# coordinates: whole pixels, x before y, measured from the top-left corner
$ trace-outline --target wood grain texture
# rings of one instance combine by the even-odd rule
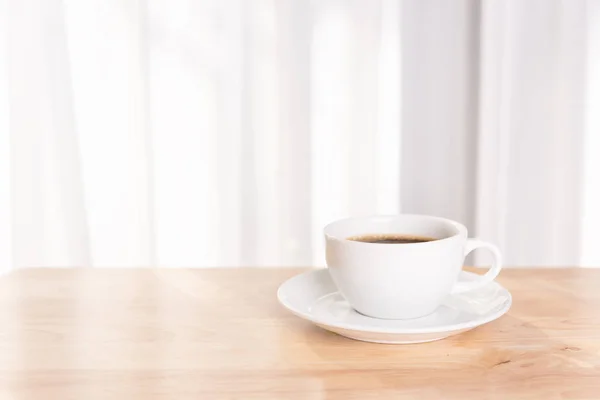
[[[0,399],[316,399],[600,399],[600,270],[579,269],[503,270],[499,281],[511,291],[515,301],[509,313],[497,321],[464,334],[443,341],[412,345],[384,345],[358,342],[324,331],[286,312],[275,300],[278,285],[302,269],[35,269],[21,270],[0,279]]]

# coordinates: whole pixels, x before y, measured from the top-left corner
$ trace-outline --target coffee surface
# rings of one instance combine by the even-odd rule
[[[363,235],[360,235],[348,237],[347,239],[353,241],[369,243],[388,244],[404,244],[419,243],[433,241],[438,240],[435,238],[415,235],[401,234],[367,234]]]

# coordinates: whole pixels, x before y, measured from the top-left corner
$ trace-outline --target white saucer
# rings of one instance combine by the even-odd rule
[[[379,343],[398,344],[416,343],[434,341],[464,332],[497,319],[508,311],[512,303],[511,294],[496,281],[482,288],[458,295],[450,295],[443,304],[433,314],[420,318],[408,320],[387,320],[372,318],[356,312],[340,294],[331,279],[327,269],[319,269],[300,274],[286,281],[279,287],[278,298],[281,304],[296,315],[325,329],[356,340]],[[459,280],[466,281],[474,279],[478,275],[462,271]]]

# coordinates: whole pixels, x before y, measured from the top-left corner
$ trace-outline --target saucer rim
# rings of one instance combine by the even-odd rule
[[[492,282],[505,290],[508,296],[500,309],[492,314],[486,314],[480,318],[476,318],[470,321],[461,323],[423,328],[404,328],[374,327],[366,325],[360,325],[349,323],[337,322],[315,317],[314,315],[308,312],[300,311],[284,298],[283,290],[285,285],[294,279],[299,278],[304,275],[323,273],[327,272],[327,268],[318,268],[295,275],[282,283],[279,287],[277,293],[278,302],[293,314],[299,317],[318,325],[343,329],[351,331],[379,333],[402,334],[417,334],[440,333],[471,329],[491,322],[499,318],[508,312],[512,305],[512,296],[509,290],[496,281]],[[324,297],[339,291],[333,291],[315,299],[313,303]],[[466,271],[460,273],[475,276],[479,275]]]

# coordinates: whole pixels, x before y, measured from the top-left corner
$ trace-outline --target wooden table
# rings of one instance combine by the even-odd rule
[[[320,329],[288,313],[276,301],[276,289],[281,282],[302,270],[298,269],[35,269],[21,270],[0,279],[0,399],[103,399],[413,399],[570,399],[600,399],[600,270],[560,269],[504,270],[499,281],[513,293],[514,303],[510,312],[499,320],[462,335],[438,342],[412,345],[382,345],[353,341]]]

